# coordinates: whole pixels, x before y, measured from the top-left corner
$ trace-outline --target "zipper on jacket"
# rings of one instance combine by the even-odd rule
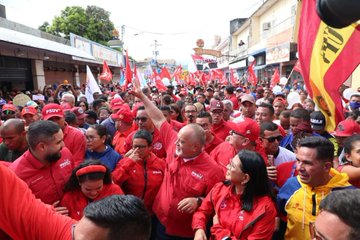
[[[143,201],[146,193],[147,187],[148,178],[146,161],[144,159],[144,188],[142,197]]]
[[[312,195],[312,215],[315,216],[316,216],[316,195],[314,192]]]

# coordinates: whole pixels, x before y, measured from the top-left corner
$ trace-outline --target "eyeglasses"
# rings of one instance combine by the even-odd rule
[[[135,121],[139,121],[146,122],[148,118],[146,117],[137,117],[136,116]]]
[[[3,111],[5,115],[10,115],[15,114],[15,112],[10,110],[6,110],[4,111]]]
[[[263,139],[265,139],[269,142],[271,143],[275,142],[276,139],[279,143],[283,138],[281,135],[278,136],[266,138]]]
[[[230,133],[230,135],[234,136],[235,135],[240,136],[246,138],[245,136],[233,130],[232,130],[228,133]]]
[[[89,141],[93,141],[97,138],[99,137],[93,136],[86,136],[86,140]]]

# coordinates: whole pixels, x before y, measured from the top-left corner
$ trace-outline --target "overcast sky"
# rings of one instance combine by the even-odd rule
[[[60,15],[60,12],[67,6],[81,6],[85,8],[88,5],[95,5],[103,8],[111,13],[110,18],[116,27],[120,30],[121,26],[125,25],[124,43],[130,55],[138,60],[153,56],[154,46],[154,39],[160,44],[158,59],[174,59],[178,62],[191,65],[193,64],[190,56],[193,52],[192,48],[196,47],[196,40],[200,38],[205,40],[205,46],[210,47],[214,42],[214,35],[219,35],[224,39],[230,35],[230,20],[243,17],[248,17],[264,0],[184,0],[180,1],[164,0],[130,0],[126,1],[122,0],[118,1],[102,0],[62,0],[58,1],[24,0],[0,0],[0,3],[6,6],[7,19],[32,27],[37,28],[45,21],[51,22],[54,16]]]

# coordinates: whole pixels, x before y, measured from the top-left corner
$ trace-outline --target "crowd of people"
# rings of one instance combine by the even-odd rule
[[[125,90],[116,85],[102,86],[102,93],[93,93],[94,102],[88,102],[83,88],[64,83],[56,86],[46,85],[42,91],[24,92],[12,91],[1,99],[0,156],[0,177],[4,185],[0,189],[0,239],[158,239],[162,240],[255,239],[360,239],[360,203],[360,175],[360,91],[353,93],[348,100],[344,99],[344,119],[330,132],[326,127],[326,118],[309,97],[304,87],[298,84],[285,87],[277,93],[265,86],[253,87],[222,85],[210,81],[207,86],[167,86],[167,92],[153,86],[143,87],[134,78],[131,89]],[[288,92],[298,92],[300,100],[289,105],[287,97]],[[18,106],[15,99],[18,94],[28,95],[30,101]]]

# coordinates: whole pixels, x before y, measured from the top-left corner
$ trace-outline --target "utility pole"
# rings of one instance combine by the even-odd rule
[[[158,47],[162,45],[158,44],[158,41],[156,40],[154,40],[154,44],[151,46],[154,46],[154,52],[153,50],[154,57],[154,59],[157,63],[157,57],[159,54]]]

